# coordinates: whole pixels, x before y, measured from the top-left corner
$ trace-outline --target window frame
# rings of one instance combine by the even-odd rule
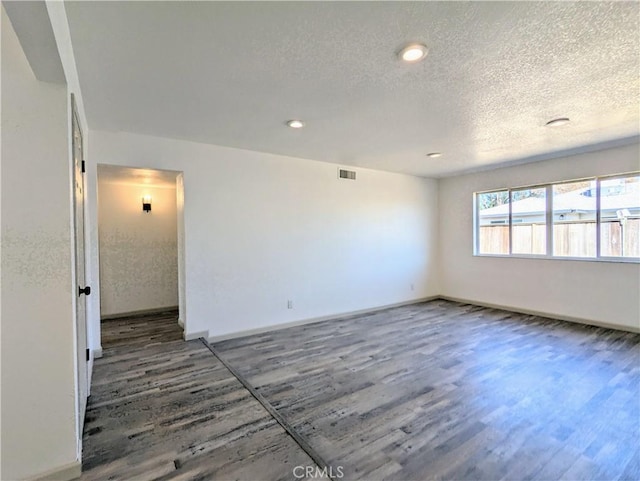
[[[574,179],[512,187],[503,187],[473,192],[473,257],[479,257],[516,258],[597,262],[633,263],[640,263],[640,257],[601,256],[601,182],[612,179],[621,179],[640,176],[640,171],[632,171],[623,173],[592,176]],[[596,257],[584,257],[558,256],[553,254],[553,186],[561,184],[585,181],[595,181],[596,199]],[[529,254],[513,253],[512,192],[530,189],[541,189],[544,188],[546,193],[545,213],[546,231],[546,254]],[[478,195],[505,191],[508,193],[509,205],[508,221],[509,241],[509,254],[488,254],[480,252],[480,216]]]

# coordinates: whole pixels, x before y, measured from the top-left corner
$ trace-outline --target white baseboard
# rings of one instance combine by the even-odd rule
[[[400,302],[377,307],[342,313],[294,321],[234,332],[227,334],[215,336],[210,336],[208,331],[192,333],[184,336],[187,341],[201,338],[205,338],[212,343],[289,328],[314,323],[372,313],[387,309],[440,299],[519,313],[529,315],[534,315],[569,322],[637,333],[640,333],[640,328],[611,323],[607,323],[576,317],[560,315],[552,313],[521,308],[443,295],[436,295],[418,299]]]
[[[490,308],[503,310],[522,314],[531,315],[569,322],[624,331],[636,333],[640,333],[640,328],[636,327],[610,323],[606,323],[587,319],[533,310],[478,301],[449,296],[441,295],[437,297],[444,300]]]
[[[28,478],[28,481],[69,481],[77,479],[81,477],[82,466],[81,462],[77,460],[72,463],[50,470],[30,478]]]
[[[178,325],[182,328],[184,329],[184,320],[183,320],[179,318],[178,319]]]
[[[208,339],[209,333],[208,331],[203,331],[199,332],[196,332],[187,334],[183,331],[183,337],[185,341],[189,341],[194,340],[201,338]]]
[[[98,359],[102,357],[103,355],[103,350],[101,346],[92,350],[94,359]]]
[[[334,320],[351,317],[359,315],[372,313],[387,309],[425,302],[437,299],[440,296],[431,296],[423,298],[395,303],[377,307],[324,316],[317,317],[277,324],[258,328],[240,331],[222,335],[209,337],[208,342],[212,343],[219,342],[231,339],[273,331],[330,320]]]

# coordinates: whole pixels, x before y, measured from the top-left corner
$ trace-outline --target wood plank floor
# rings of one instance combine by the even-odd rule
[[[144,317],[105,321],[102,326],[104,356],[95,363],[91,395],[89,400],[83,438],[83,480],[257,480],[261,479],[290,480],[294,466],[316,466],[313,462],[285,432],[266,411],[211,353],[201,341],[184,342],[174,313],[162,316]]]
[[[332,466],[344,466],[345,479],[360,480],[502,480],[589,480],[640,479],[640,336],[633,334],[444,301],[434,301],[352,318],[309,325],[217,343],[216,348]]]
[[[182,330],[177,323],[178,312],[174,309],[161,312],[119,318],[103,321],[101,327],[101,340],[103,349],[115,352],[113,348],[126,346],[130,348],[145,347],[155,344],[182,340]]]
[[[215,350],[260,393],[310,446],[346,480],[572,480],[640,480],[640,335],[584,326],[445,301],[434,301],[360,316],[302,326],[216,343]],[[183,342],[173,312],[161,317],[110,321],[103,323],[104,357],[96,361],[84,435],[83,479],[194,479],[265,481],[294,478],[293,466],[315,466],[312,460],[200,341]]]

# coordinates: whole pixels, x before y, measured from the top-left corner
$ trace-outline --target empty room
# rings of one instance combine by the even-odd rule
[[[640,480],[640,2],[382,2],[66,1],[1,1],[1,91],[0,476],[1,480],[324,480],[399,481]]]

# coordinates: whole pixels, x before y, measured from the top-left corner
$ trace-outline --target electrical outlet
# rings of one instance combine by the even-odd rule
[[[289,309],[293,309],[293,302],[292,300],[288,300],[287,303],[287,308]]]

